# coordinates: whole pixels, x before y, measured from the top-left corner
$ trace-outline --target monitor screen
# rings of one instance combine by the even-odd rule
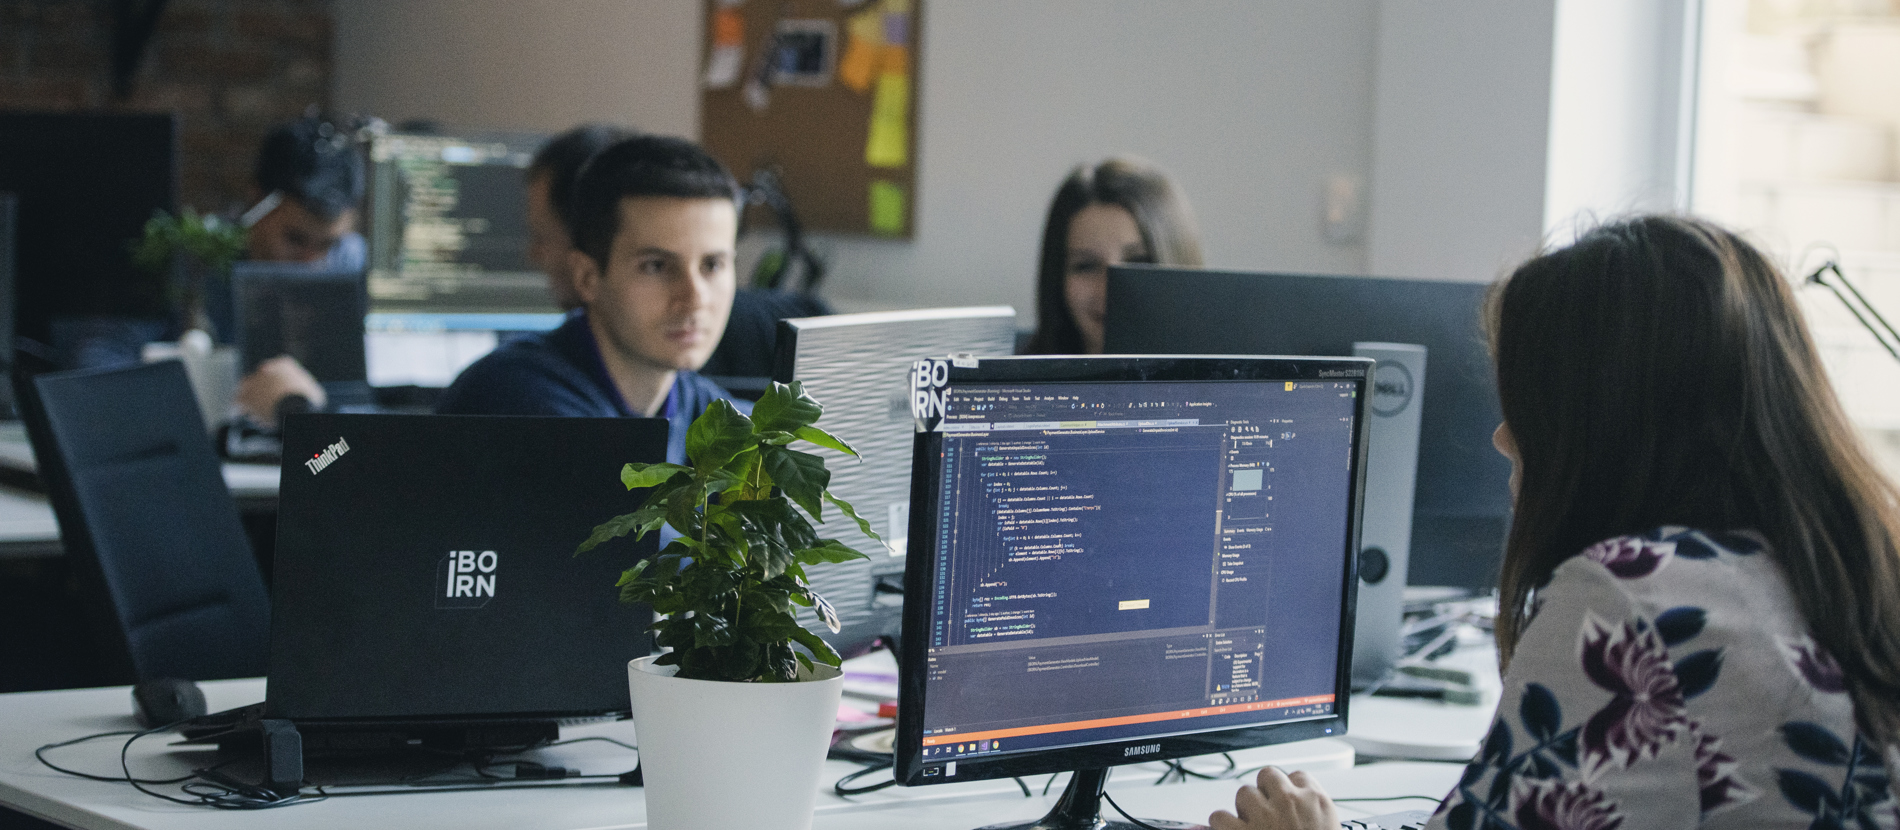
[[[896,766],[898,781],[912,785],[1113,766],[1344,733],[1353,613],[1358,504],[1363,480],[1368,359],[1154,358],[1018,358],[928,362],[913,372],[917,433]]]
[[[1013,346],[1015,311],[1008,306],[993,306],[874,312],[785,319],[778,322],[775,381],[796,381],[825,408],[821,426],[851,443],[861,456],[855,460],[827,448],[814,449],[831,471],[828,490],[853,506],[885,540],[882,546],[833,514],[821,532],[872,556],[872,560],[807,566],[812,586],[833,604],[842,627],[837,633],[818,623],[813,630],[847,655],[862,650],[879,637],[898,634],[902,578],[909,523],[912,428],[908,402],[910,366],[915,360],[958,353],[1008,354]]]
[[[299,361],[316,380],[325,384],[362,383],[366,378],[364,347],[364,280],[361,271],[332,271],[299,264],[239,262],[233,265],[231,276],[238,344],[244,373],[248,373],[260,363],[278,355],[288,355]]]
[[[1427,348],[1408,572],[1410,584],[1460,586],[1479,591],[1494,588],[1510,511],[1509,463],[1492,448],[1490,436],[1501,420],[1490,360],[1479,319],[1488,285],[1468,282],[1215,271],[1154,267],[1118,267],[1110,270],[1105,345],[1110,353],[1351,355],[1354,342],[1371,341],[1421,345]]]
[[[368,212],[369,290],[371,311],[397,313],[507,312],[556,312],[543,275],[529,262],[525,171],[542,139],[538,136],[483,133],[459,136],[391,134],[375,137],[370,144],[370,188]]]
[[[19,335],[52,345],[55,318],[107,317],[169,319],[171,312],[164,276],[135,268],[129,252],[156,210],[176,211],[178,195],[177,119],[173,114],[131,113],[46,113],[0,112],[0,189],[17,197],[15,315]]]

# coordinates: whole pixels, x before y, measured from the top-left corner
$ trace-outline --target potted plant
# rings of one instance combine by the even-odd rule
[[[678,535],[654,557],[636,563],[617,580],[623,601],[647,603],[660,617],[652,627],[657,645],[671,651],[629,663],[631,706],[641,750],[649,825],[656,828],[809,828],[842,687],[839,654],[796,621],[801,607],[811,609],[836,631],[836,612],[807,584],[806,566],[865,558],[864,554],[817,534],[807,517],[823,523],[826,502],[875,539],[868,522],[826,490],[830,475],[821,457],[790,448],[798,440],[857,456],[849,445],[815,426],[823,408],[795,383],[773,384],[747,417],[726,401],[716,401],[690,425],[686,438],[687,464],[627,464],[620,481],[628,490],[651,488],[640,508],[597,526],[579,552],[630,532],[637,539],[668,524]]]

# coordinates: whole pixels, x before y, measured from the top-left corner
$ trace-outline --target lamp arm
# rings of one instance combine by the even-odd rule
[[[1897,360],[1900,360],[1900,335],[1871,302],[1848,280],[1835,262],[1830,260],[1808,276],[1804,282],[1823,286],[1833,293],[1862,326],[1869,331],[1886,351]],[[1852,300],[1832,282],[1823,277],[1831,271],[1836,280],[1852,294]]]

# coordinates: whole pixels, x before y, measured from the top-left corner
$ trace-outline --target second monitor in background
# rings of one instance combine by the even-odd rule
[[[1482,591],[1494,587],[1510,510],[1509,463],[1493,450],[1489,439],[1501,418],[1479,316],[1488,285],[1428,280],[1233,272],[1151,267],[1118,267],[1110,270],[1105,345],[1110,353],[1351,355],[1354,342],[1373,341],[1422,345],[1428,350],[1409,562],[1411,584],[1459,586]]]
[[[365,362],[363,274],[358,271],[332,271],[299,264],[239,262],[233,265],[231,278],[237,341],[244,373],[249,373],[264,361],[283,354],[296,359],[321,383],[330,400],[342,404],[366,404],[371,402]]]
[[[368,376],[374,386],[444,387],[466,366],[514,332],[551,330],[563,320],[541,272],[529,261],[525,173],[544,136],[487,132],[456,135],[391,134],[375,137],[370,146],[370,189],[368,209]]]
[[[1007,305],[850,314],[780,320],[774,381],[801,381],[808,393],[826,407],[821,426],[854,446],[863,459],[856,462],[832,450],[818,449],[832,473],[829,490],[855,508],[891,546],[889,551],[833,515],[820,531],[870,555],[874,559],[809,568],[814,587],[835,605],[844,629],[838,633],[816,630],[846,654],[864,649],[879,637],[897,634],[911,487],[911,460],[914,429],[909,407],[909,369],[915,360],[963,352],[991,356],[1011,353],[1016,312]]]

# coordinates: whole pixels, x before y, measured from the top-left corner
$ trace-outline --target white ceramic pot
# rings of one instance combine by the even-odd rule
[[[631,706],[643,771],[648,826],[654,830],[806,830],[811,827],[822,770],[842,691],[842,673],[821,664],[808,681],[789,683],[738,683],[674,678],[675,666],[652,666],[655,656],[632,660],[628,666]]]

